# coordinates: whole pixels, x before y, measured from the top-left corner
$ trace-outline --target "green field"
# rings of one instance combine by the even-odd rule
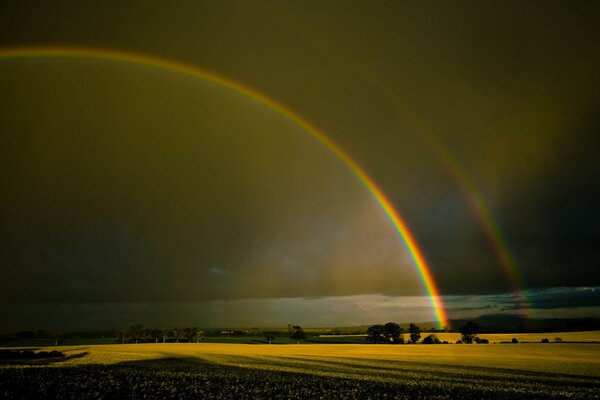
[[[4,365],[0,367],[0,395],[4,398],[241,398],[466,398],[576,398],[583,399],[600,398],[600,344],[535,343],[512,345],[366,345],[354,344],[268,345],[192,343],[160,344],[101,345],[52,347],[45,350],[61,350],[66,357],[54,360],[42,360],[24,365]]]

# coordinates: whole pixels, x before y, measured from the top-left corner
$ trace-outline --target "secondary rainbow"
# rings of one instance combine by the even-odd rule
[[[408,122],[419,135],[424,139],[429,147],[464,194],[473,212],[477,217],[500,264],[515,295],[519,300],[519,308],[528,309],[531,304],[526,287],[525,281],[516,258],[500,226],[494,217],[492,212],[470,177],[454,156],[450,152],[439,136],[432,130],[428,128],[426,123],[415,115],[393,92],[388,85],[383,84],[378,78],[363,68],[355,67],[356,72],[376,86],[388,99],[403,122]],[[533,317],[533,310],[529,309],[528,313]]]
[[[395,209],[392,204],[375,182],[352,158],[320,130],[290,109],[257,91],[218,74],[197,67],[192,65],[159,57],[123,51],[82,47],[45,47],[24,47],[0,49],[0,60],[47,58],[102,59],[139,64],[183,74],[207,81],[235,92],[251,99],[274,111],[313,136],[343,163],[344,163],[373,196],[388,218],[405,245],[412,258],[413,264],[421,278],[422,284],[429,297],[432,309],[440,328],[448,325],[448,319],[442,299],[430,269],[416,241],[402,217]]]

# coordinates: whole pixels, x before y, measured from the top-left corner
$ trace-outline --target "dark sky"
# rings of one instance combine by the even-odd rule
[[[405,219],[429,262],[452,315],[511,311],[510,292],[514,290],[461,183],[467,178],[492,213],[517,261],[532,302],[530,314],[566,316],[600,316],[600,165],[595,158],[600,144],[600,6],[592,2],[332,2],[207,2],[49,2],[5,1],[0,4],[0,48],[35,45],[81,46],[136,52],[184,62],[228,77],[280,102],[321,129],[372,176]],[[9,327],[106,327],[141,320],[157,325],[195,320],[198,324],[285,324],[290,318],[310,324],[378,322],[378,318],[432,320],[422,288],[402,243],[370,194],[340,161],[309,134],[265,106],[213,84],[152,67],[101,59],[0,60],[0,199],[1,303]],[[461,171],[459,179],[431,142],[441,145]],[[328,317],[313,317],[318,309]]]

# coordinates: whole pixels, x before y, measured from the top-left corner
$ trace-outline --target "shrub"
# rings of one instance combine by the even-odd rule
[[[479,339],[481,340],[477,341],[477,343],[482,344],[489,344],[489,340],[484,338],[485,339]]]
[[[462,344],[463,343],[462,340],[460,340],[460,339],[456,341],[456,344]]]
[[[558,337],[557,337],[552,340],[556,343],[561,343],[563,341],[562,338]]]
[[[543,343],[549,343],[549,339],[548,338],[544,338],[540,341]]]
[[[434,334],[430,334],[432,335],[429,335],[422,340],[422,344],[440,344],[441,342],[438,337]]]
[[[519,343],[518,339],[514,338],[513,337],[511,342],[514,343]]]

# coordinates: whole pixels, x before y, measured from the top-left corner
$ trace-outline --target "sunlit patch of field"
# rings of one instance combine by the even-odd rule
[[[195,396],[206,398],[280,398],[307,397],[342,398],[363,397],[380,398],[387,394],[392,398],[579,398],[583,399],[598,398],[600,391],[600,344],[551,343],[466,345],[379,345],[341,344],[260,345],[197,343],[147,344],[104,345],[54,348],[66,353],[66,360],[43,367],[0,367],[0,397],[3,387],[13,387],[22,378],[29,384],[35,382],[53,397],[61,397],[63,386],[51,383],[71,379],[74,390],[99,392],[98,399],[110,387],[111,395],[129,397],[141,395],[127,391],[132,387],[155,394],[149,397],[191,398]],[[239,385],[248,389],[240,392]],[[74,395],[69,391],[64,397]]]
[[[514,337],[520,342],[541,342],[542,339],[548,339],[551,343],[555,338],[559,338],[563,341],[568,342],[596,342],[600,343],[600,331],[584,331],[582,332],[570,332],[548,333],[506,333],[480,334],[479,337],[488,339],[492,343],[512,342],[511,341]],[[451,343],[454,343],[462,337],[459,333],[435,333],[441,341],[445,340]],[[423,332],[422,337],[429,335]]]

